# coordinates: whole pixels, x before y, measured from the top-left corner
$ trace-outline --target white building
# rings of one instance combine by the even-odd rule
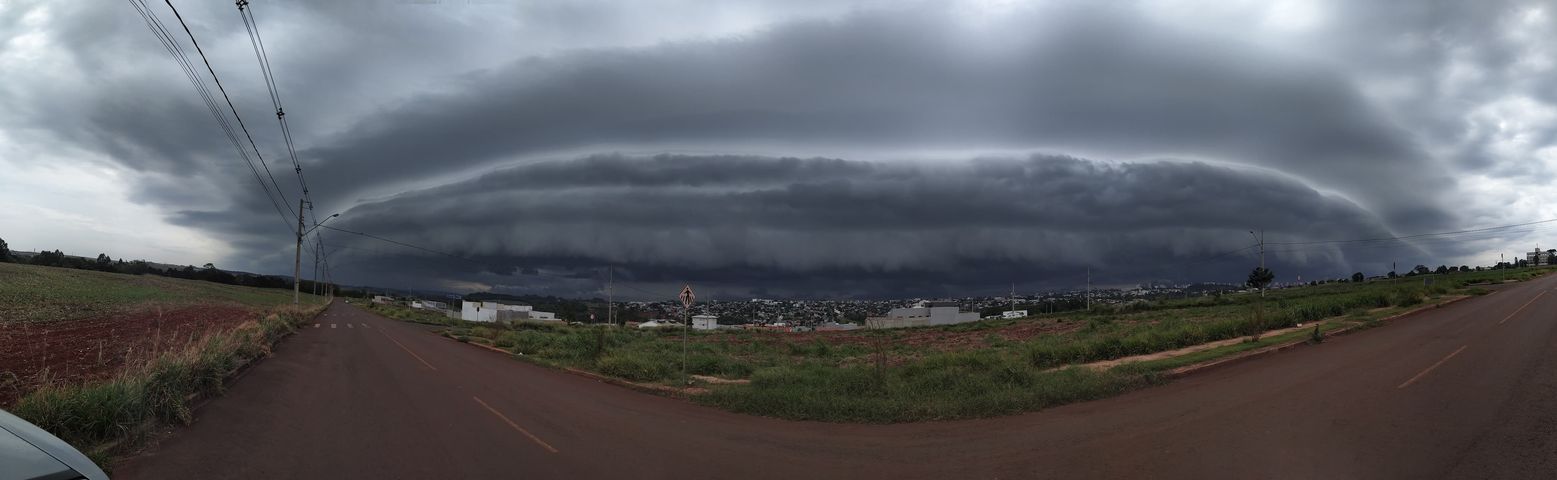
[[[1013,310],[1011,311],[1006,311],[1002,312],[1001,318],[1006,319],[1011,319],[1022,318],[1028,316],[1027,310]]]
[[[719,328],[717,320],[717,316],[711,315],[696,315],[691,317],[692,325],[692,329],[703,330],[714,330]]]
[[[1553,262],[1553,255],[1549,252],[1537,249],[1535,251],[1527,253],[1527,262],[1532,266],[1538,266],[1551,265]]]
[[[956,302],[921,302],[914,307],[898,308],[891,309],[886,317],[870,317],[866,319],[866,327],[871,328],[892,328],[939,325],[946,325],[971,322],[979,320],[978,312],[961,312]]]
[[[427,309],[444,310],[448,309],[448,305],[446,303],[442,302],[426,300],[413,300],[410,305],[412,308],[423,309]]]
[[[383,296],[379,295],[373,297],[372,302],[378,304],[389,304],[394,303],[393,298],[387,296]]]
[[[469,321],[484,322],[541,321],[557,321],[555,314],[551,312],[535,311],[531,305],[514,302],[487,301],[466,301],[462,303],[461,319]]]

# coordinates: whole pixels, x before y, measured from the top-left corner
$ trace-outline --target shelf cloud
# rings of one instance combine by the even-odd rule
[[[324,237],[336,278],[346,283],[388,282],[400,287],[596,295],[602,267],[617,268],[629,287],[655,293],[694,280],[729,295],[869,297],[994,294],[1014,283],[1033,288],[1074,287],[1081,269],[1108,283],[1240,280],[1252,260],[1248,231],[1261,229],[1280,246],[1267,252],[1280,282],[1382,272],[1393,263],[1465,263],[1540,238],[1535,228],[1392,245],[1324,243],[1526,222],[1550,217],[1554,148],[1553,8],[1538,2],[1491,2],[1474,5],[1318,2],[1299,12],[1268,5],[1194,5],[1165,1],[898,4],[735,1],[718,17],[690,3],[447,6],[396,4],[366,8],[281,4],[259,12],[317,213],[343,212],[337,226],[426,248],[421,250],[336,231]],[[170,59],[133,12],[73,5],[22,3],[0,10],[0,31],[13,32],[0,49],[0,164],[21,174],[0,183],[0,201],[17,202],[54,192],[47,183],[19,180],[57,170],[109,172],[122,189],[66,199],[87,212],[95,202],[129,202],[161,215],[138,219],[211,244],[171,259],[273,273],[291,269],[289,229]],[[295,204],[299,191],[236,13],[202,4],[186,13],[254,136],[282,192]],[[42,224],[0,228],[13,245],[72,246],[81,236]]]

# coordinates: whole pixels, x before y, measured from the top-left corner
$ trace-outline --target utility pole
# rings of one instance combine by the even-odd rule
[[[1086,280],[1085,303],[1085,307],[1087,311],[1090,311],[1090,267],[1088,267],[1086,271]]]
[[[294,265],[294,305],[300,304],[300,261],[301,247],[304,230],[304,199],[300,196],[299,200],[298,215],[298,224],[296,232],[295,258]]]
[[[607,290],[608,296],[608,323],[613,326],[615,326],[614,315],[614,299],[612,267],[608,266],[608,286]]]
[[[1014,283],[1012,283],[1010,300],[1011,306],[1011,311],[1014,312],[1016,311],[1016,305],[1015,296]]]
[[[1265,246],[1263,229],[1260,229],[1257,237],[1253,229],[1249,232],[1255,239],[1259,247],[1260,255],[1260,270],[1266,270],[1265,259]],[[1260,296],[1264,298],[1265,286],[1260,286]]]

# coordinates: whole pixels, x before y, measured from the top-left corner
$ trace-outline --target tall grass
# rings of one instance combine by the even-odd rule
[[[738,412],[801,420],[881,423],[983,417],[1018,413],[1068,403],[1110,396],[1160,381],[1156,374],[1074,368],[1045,372],[1014,356],[990,351],[968,351],[933,355],[897,368],[880,370],[863,366],[838,367],[815,361],[760,370],[753,375],[751,384],[722,386],[696,398],[697,402]]]
[[[12,413],[101,459],[105,454],[130,448],[155,423],[184,424],[191,421],[190,402],[195,397],[219,393],[225,380],[243,366],[269,353],[272,346],[306,320],[313,317],[322,307],[301,308],[281,307],[259,320],[246,322],[229,331],[213,334],[182,350],[165,353],[104,381],[75,385],[46,385],[21,398],[12,409]]]
[[[1240,343],[1172,359],[1124,365],[1105,370],[1067,366],[1159,352],[1241,337],[1255,338],[1277,329],[1320,321],[1319,331],[1368,321],[1411,308],[1444,294],[1486,292],[1468,285],[1499,278],[1503,272],[1470,272],[1396,281],[1332,284],[1270,291],[1265,298],[1252,294],[1135,302],[1121,306],[1017,320],[993,320],[954,325],[855,333],[836,336],[782,334],[756,331],[692,332],[686,355],[686,373],[750,379],[748,384],[713,384],[695,401],[739,412],[803,420],[889,422],[979,417],[1015,413],[1112,395],[1160,381],[1159,371],[1267,345],[1261,342]],[[506,325],[454,321],[447,335],[477,338],[543,364],[583,369],[631,381],[683,385],[681,331],[673,328],[649,330],[525,323]],[[1055,331],[1024,340],[1001,334],[1039,322]],[[938,335],[964,338],[946,351],[916,345]],[[1551,270],[1507,271],[1510,279],[1526,279]],[[1296,332],[1276,338],[1286,342],[1312,333]]]

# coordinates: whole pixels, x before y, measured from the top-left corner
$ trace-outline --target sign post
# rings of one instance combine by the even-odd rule
[[[687,350],[688,336],[690,328],[689,317],[689,310],[695,300],[695,294],[688,283],[679,294],[679,298],[683,305],[683,346],[682,371],[683,378],[687,380]],[[690,380],[685,381],[690,384]]]

